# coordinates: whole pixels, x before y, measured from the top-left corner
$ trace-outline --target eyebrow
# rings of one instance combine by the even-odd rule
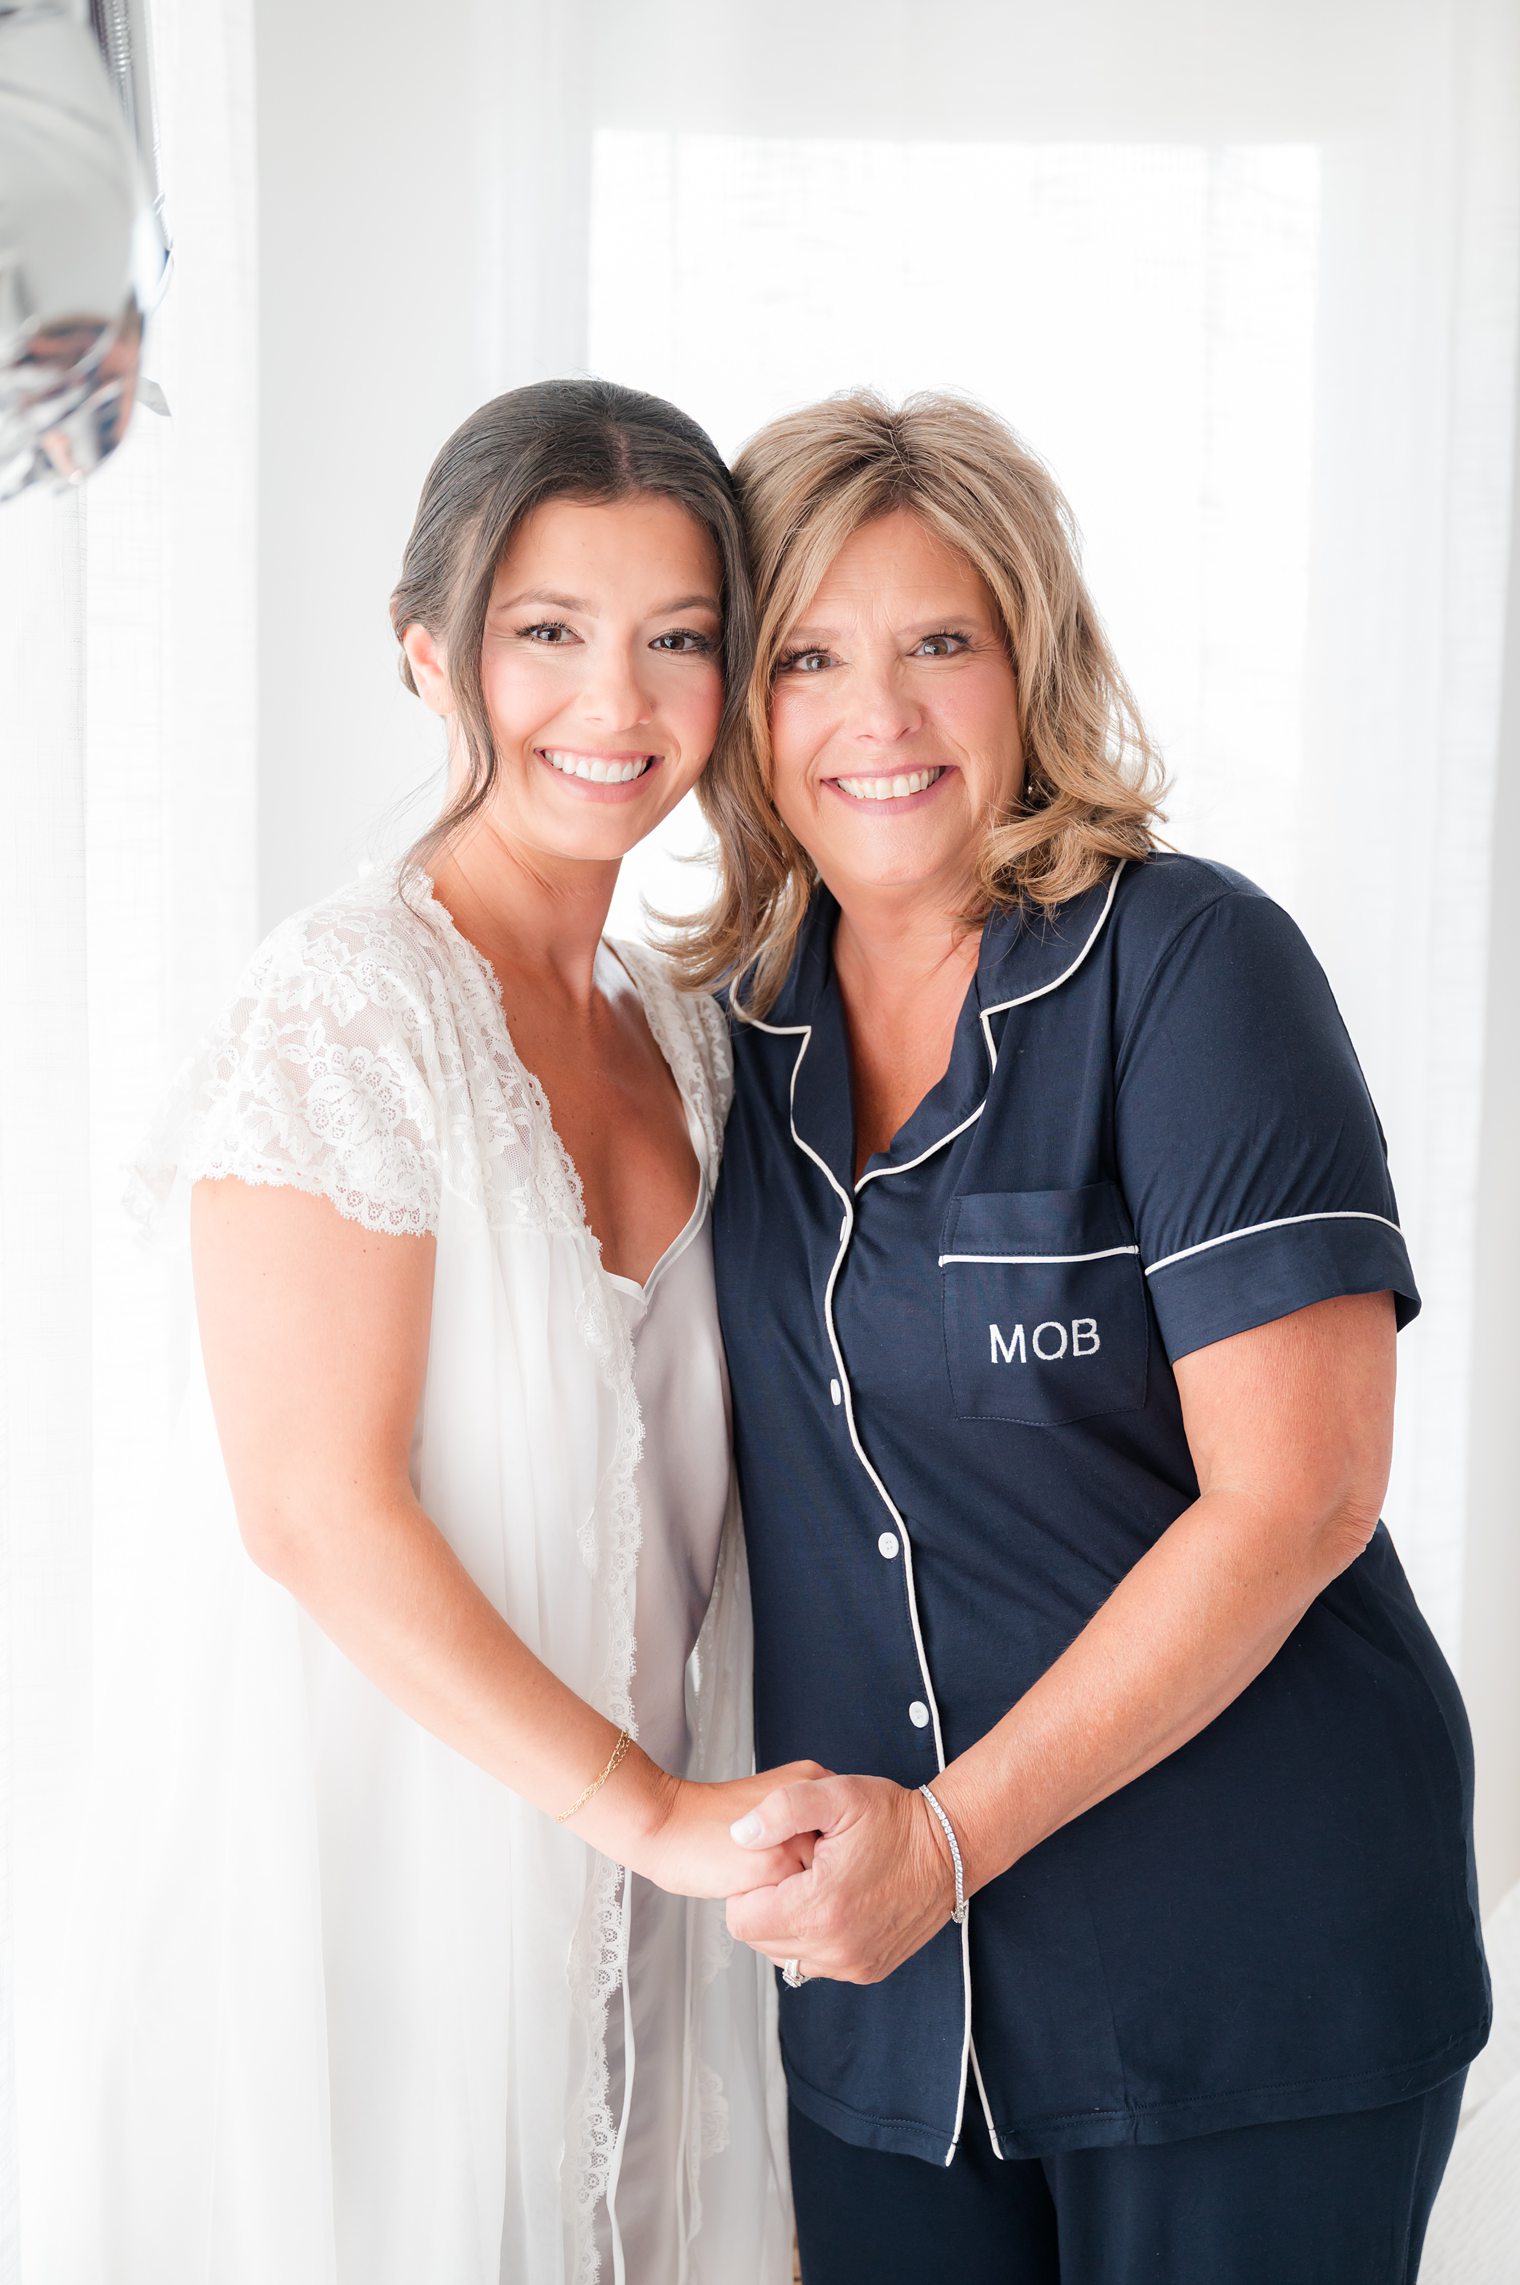
[[[493,611],[502,612],[519,609],[531,602],[594,617],[598,615],[596,607],[584,599],[545,590],[533,589],[506,599],[492,606]],[[698,592],[680,597],[656,607],[649,617],[663,617],[691,609],[704,608],[718,614],[720,608],[717,599],[710,594]]]
[[[949,608],[902,624],[895,632],[924,634],[948,629],[954,621],[987,617],[985,607],[973,606],[969,609]],[[808,623],[789,629],[784,641],[794,645],[837,639],[841,630],[818,623]]]

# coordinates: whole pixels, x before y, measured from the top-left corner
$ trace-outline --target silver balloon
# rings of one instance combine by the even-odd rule
[[[117,446],[138,400],[153,401],[140,373],[144,315],[163,292],[170,263],[159,184],[150,69],[142,0],[93,0],[89,28],[63,0],[16,6],[0,0],[0,501],[41,480],[78,483]]]

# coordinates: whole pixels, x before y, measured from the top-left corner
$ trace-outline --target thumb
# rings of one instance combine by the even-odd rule
[[[826,1828],[837,1809],[835,1778],[800,1780],[772,1790],[757,1806],[730,1826],[731,1838],[742,1846],[757,1848],[774,1847],[799,1834],[809,1834]]]

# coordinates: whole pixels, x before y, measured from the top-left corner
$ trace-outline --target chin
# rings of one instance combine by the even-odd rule
[[[534,819],[530,828],[531,840],[544,854],[560,862],[606,864],[620,862],[662,823],[669,810],[662,809],[658,814],[641,816],[636,822],[631,812],[604,811],[599,817],[589,816],[583,821],[554,817]]]
[[[594,833],[577,836],[540,836],[539,846],[557,860],[565,863],[618,864],[655,828],[649,825],[642,832]]]
[[[863,893],[928,889],[952,876],[961,880],[975,871],[975,850],[958,849],[941,851],[928,850],[883,854],[878,863],[861,862],[862,852],[850,852],[828,869],[838,883],[841,902],[853,889]]]

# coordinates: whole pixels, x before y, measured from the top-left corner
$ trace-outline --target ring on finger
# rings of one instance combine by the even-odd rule
[[[782,1973],[784,1982],[789,1988],[799,1989],[810,1980],[807,1973],[803,1971],[797,1958],[790,1958],[784,1962]]]

